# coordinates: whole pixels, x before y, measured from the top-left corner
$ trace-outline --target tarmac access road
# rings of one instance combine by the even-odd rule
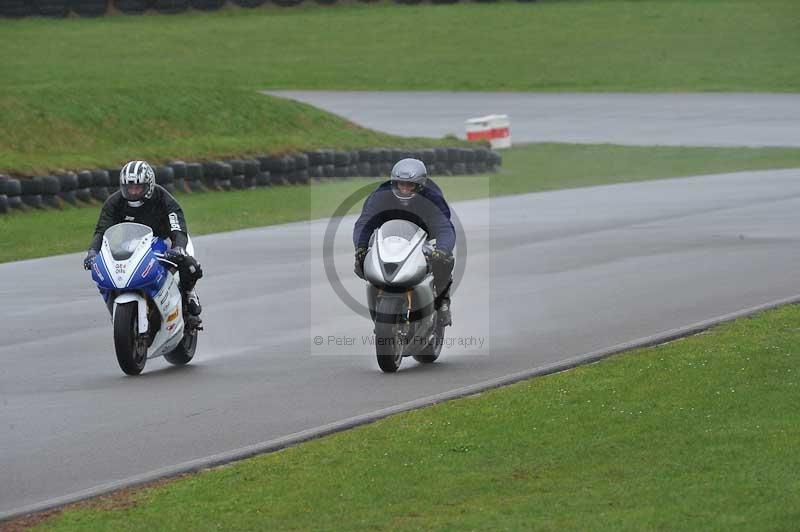
[[[626,145],[800,147],[800,94],[714,93],[657,93],[651,94],[595,93],[371,92],[347,91],[265,91],[265,93],[304,102],[342,116],[364,127],[402,136],[442,137],[449,134],[464,137],[465,119],[491,114],[508,114],[511,120],[511,136],[514,143],[543,142],[579,143],[606,143]]]

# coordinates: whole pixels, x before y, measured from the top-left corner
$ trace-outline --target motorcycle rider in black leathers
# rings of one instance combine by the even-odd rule
[[[103,205],[91,244],[84,260],[84,269],[91,269],[97,254],[101,248],[103,235],[107,229],[116,224],[124,222],[132,222],[150,226],[155,236],[170,240],[171,246],[164,257],[177,265],[180,275],[180,286],[189,315],[199,316],[202,310],[194,287],[198,279],[202,278],[202,269],[192,255],[192,247],[183,212],[179,204],[169,192],[155,183],[155,174],[151,166],[145,161],[131,161],[124,166],[120,173],[120,190],[110,195]]]
[[[374,230],[388,220],[401,219],[409,221],[423,228],[427,233],[429,239],[436,239],[436,246],[430,257],[431,266],[437,295],[435,304],[443,325],[451,325],[450,296],[450,289],[454,264],[453,250],[456,243],[456,234],[452,223],[450,210],[441,190],[427,175],[427,169],[421,160],[407,158],[396,163],[391,172],[390,180],[383,183],[365,200],[362,212],[355,224],[353,232],[353,241],[356,249],[354,271],[359,277],[364,278],[363,266],[370,238]]]

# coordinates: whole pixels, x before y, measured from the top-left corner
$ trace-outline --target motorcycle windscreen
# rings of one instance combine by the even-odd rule
[[[381,225],[380,229],[384,238],[391,236],[397,236],[409,241],[412,241],[417,233],[421,228],[408,220],[395,219],[397,220],[390,220]]]
[[[115,261],[124,261],[129,259],[140,245],[142,241],[152,234],[152,230],[147,226],[135,223],[122,223],[113,226],[106,231],[103,238],[107,241],[109,250]]]

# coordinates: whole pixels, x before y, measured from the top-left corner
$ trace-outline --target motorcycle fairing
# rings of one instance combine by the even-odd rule
[[[156,335],[151,346],[152,352],[148,353],[148,358],[160,356],[176,347],[183,337],[184,324],[182,308],[182,298],[179,286],[179,276],[167,272],[167,279],[156,293],[152,296],[152,300],[161,314],[162,326]]]
[[[166,281],[168,272],[158,260],[152,250],[145,250],[141,255],[137,264],[128,274],[119,276],[120,280],[115,280],[110,273],[109,263],[116,270],[118,265],[117,261],[107,262],[110,254],[101,252],[94,264],[92,270],[92,278],[97,284],[106,302],[110,293],[122,290],[142,290],[152,298],[161,288]],[[119,270],[128,270],[126,265]]]
[[[413,322],[418,322],[427,318],[435,314],[435,305],[433,283],[433,276],[429,274],[426,279],[422,282],[412,287],[403,289],[392,289],[380,288],[370,284],[366,285],[368,307],[370,311],[371,316],[374,322],[378,297],[382,298],[393,297],[408,301],[410,295],[411,306],[408,318]]]
[[[427,261],[423,253],[423,247],[428,233],[420,228],[409,238],[397,235],[385,235],[383,225],[376,232],[373,247],[369,250],[365,262],[365,275],[368,281],[379,286],[398,286],[402,287],[411,286],[421,281],[427,271]]]
[[[92,278],[101,290],[101,292],[116,289],[107,267],[102,259],[102,254],[95,259],[91,272]]]

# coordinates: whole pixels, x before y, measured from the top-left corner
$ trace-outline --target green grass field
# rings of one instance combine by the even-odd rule
[[[478,198],[489,194],[496,196],[556,189],[691,175],[759,169],[800,167],[800,149],[768,148],[761,149],[642,147],[604,145],[534,144],[504,151],[504,163],[499,173],[488,176],[446,177],[436,179],[450,201]],[[377,180],[353,179],[344,181],[329,181],[308,186],[289,186],[243,191],[177,195],[187,215],[190,231],[196,235],[330,216],[338,205],[355,190]],[[99,211],[99,204],[93,207],[67,208],[61,211],[40,211],[0,216],[0,233],[4,242],[0,248],[0,262],[24,259],[85,250],[92,235]],[[325,197],[325,202],[311,201],[315,198]]]
[[[260,88],[485,90],[694,91],[699,90],[796,91],[800,88],[800,5],[793,0],[644,0],[544,1],[534,3],[506,2],[495,4],[465,3],[444,6],[379,4],[285,9],[230,10],[177,16],[119,17],[95,19],[0,21],[3,32],[1,72],[4,88],[61,88],[71,93],[87,87],[127,87],[145,92],[148,85]]]
[[[629,1],[597,1],[401,6],[390,3],[328,7],[314,5],[291,9],[230,9],[214,14],[196,13],[178,16],[121,16],[87,20],[0,20],[0,80],[0,171],[32,172],[88,166],[110,166],[138,156],[154,159],[214,157],[315,147],[388,145],[387,138],[352,126],[325,114],[297,104],[262,97],[254,91],[268,88],[408,90],[625,91],[799,91],[800,83],[800,2],[793,0],[651,0]]]
[[[66,511],[40,526],[44,530],[447,530],[640,531],[644,530],[795,531],[800,520],[800,453],[800,411],[797,407],[800,383],[800,306],[790,306],[718,327],[711,332],[651,349],[639,350],[587,366],[397,416],[376,423],[168,483],[158,487],[132,491]]]

